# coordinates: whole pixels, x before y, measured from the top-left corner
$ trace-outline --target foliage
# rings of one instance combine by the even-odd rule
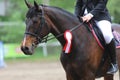
[[[71,1],[67,0],[50,0],[50,5],[52,6],[56,6],[64,9],[68,11],[73,13],[74,12],[75,0],[69,0]]]
[[[120,24],[120,8],[119,10],[120,7],[119,2],[120,4],[120,0],[114,0],[116,1],[112,0],[109,0],[108,4],[108,8],[110,12],[113,17],[113,22],[118,23]]]
[[[22,25],[18,25],[20,24],[12,26],[0,27],[0,40],[4,41],[4,43],[20,43],[22,40],[24,35],[25,27]]]
[[[24,21],[25,19],[25,15],[27,10],[28,10],[24,2],[24,0],[17,0],[19,1],[13,0],[6,0],[11,4],[8,5],[9,9],[8,7],[6,16],[2,17],[1,15],[0,20],[2,21]],[[50,5],[53,6],[55,6],[60,7],[70,12],[74,13],[74,8],[76,0],[69,0],[71,1],[67,0],[48,0],[50,1]],[[120,18],[118,18],[120,15],[119,16],[120,12],[120,8],[119,10],[120,4],[119,6],[120,0],[114,0],[116,1],[112,0],[109,0],[108,3],[108,8],[111,14],[114,18],[114,22],[120,23]],[[36,0],[40,5],[42,2],[42,0]],[[34,0],[28,0],[30,4],[31,3],[32,3],[32,5]]]
[[[25,19],[25,15],[27,11],[28,10],[26,5],[25,4],[24,0],[18,0],[20,1],[13,0],[9,0],[10,5],[8,5],[9,7],[7,10],[7,12],[6,16],[2,17],[1,15],[0,19],[1,18],[0,20],[3,21],[24,21]],[[73,10],[74,2],[74,0],[71,0],[69,4],[66,5],[66,3],[69,1],[67,0],[50,0],[50,5],[55,6],[57,6],[65,9],[71,11]],[[42,2],[42,0],[36,0],[40,5]],[[29,0],[29,3],[33,4],[33,1],[35,0]]]

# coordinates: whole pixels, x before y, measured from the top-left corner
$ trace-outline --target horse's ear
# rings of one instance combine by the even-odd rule
[[[33,6],[30,4],[25,0],[24,0],[26,5],[27,5],[28,8],[31,8]]]
[[[41,10],[40,9],[39,6],[36,1],[34,1],[34,5],[37,11]]]

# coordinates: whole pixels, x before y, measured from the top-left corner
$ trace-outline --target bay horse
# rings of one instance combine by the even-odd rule
[[[37,46],[40,43],[48,40],[48,36],[47,35],[51,32],[60,43],[63,48],[66,43],[66,41],[63,34],[66,30],[71,30],[72,36],[72,43],[71,50],[69,54],[67,54],[62,50],[60,59],[63,67],[66,73],[66,76],[67,80],[95,80],[95,78],[104,77],[104,80],[113,80],[113,76],[115,75],[110,75],[106,74],[107,71],[110,65],[109,58],[106,58],[106,59],[103,65],[101,67],[101,62],[103,58],[103,55],[106,54],[102,48],[98,45],[95,39],[91,33],[86,27],[84,23],[80,22],[76,16],[68,12],[63,9],[56,7],[49,6],[43,5],[38,5],[38,4],[35,0],[33,5],[30,4],[25,0],[25,2],[29,10],[28,11],[26,15],[26,28],[24,38],[21,45],[21,50],[27,55],[32,55],[34,52],[34,50]],[[117,49],[117,53],[118,61],[120,61],[120,49]]]

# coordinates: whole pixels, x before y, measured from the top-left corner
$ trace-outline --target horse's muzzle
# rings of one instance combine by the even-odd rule
[[[33,49],[32,51],[31,47],[23,46],[21,46],[21,50],[25,53],[24,54],[28,55],[32,55],[33,53]]]

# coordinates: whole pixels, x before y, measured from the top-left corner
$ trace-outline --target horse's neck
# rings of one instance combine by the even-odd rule
[[[50,9],[49,8],[49,12],[48,16],[50,20],[52,23],[52,34],[55,36],[62,34],[67,30],[71,29],[77,25],[79,24],[79,23],[78,19],[74,16],[65,12],[63,12],[59,10],[55,11],[53,8],[52,10]],[[63,36],[57,38],[62,45],[64,45],[65,41]]]
[[[70,49],[74,52],[72,53],[77,56],[78,55],[82,55],[83,58],[83,54],[86,56],[87,56],[87,53],[92,54],[93,52],[93,54],[97,52],[95,51],[100,51],[99,49],[99,47],[96,42],[92,35],[87,29],[85,26],[86,25],[81,25],[80,27],[73,31],[72,32],[73,37],[72,44],[72,49]],[[68,15],[68,16],[61,13],[59,13],[57,14],[56,12],[52,11],[50,11],[48,15],[49,18],[53,25],[52,26],[52,34],[55,36],[59,35],[65,32],[65,30],[67,30],[71,29],[76,26],[80,24],[81,24],[76,17],[72,17]],[[57,38],[61,44],[63,46],[64,46],[66,42],[63,35],[61,37]],[[98,48],[97,50],[91,52],[90,53],[91,49],[96,49],[94,48]],[[76,54],[73,53],[76,52]],[[81,52],[82,54],[80,54]]]
[[[76,17],[73,15],[58,9],[59,10],[50,8],[48,10],[47,8],[47,13],[48,11],[47,15],[49,18],[52,24],[51,28],[52,26],[52,31],[51,31],[54,36],[55,36],[59,35],[63,33],[67,30],[69,30],[78,25],[81,24],[77,18],[78,17]],[[79,46],[84,48],[86,48],[82,46],[81,44],[86,45],[89,44],[87,43],[93,40],[92,36],[83,24],[82,26],[79,26],[81,27],[72,32],[73,33],[73,37],[75,41],[74,42],[75,44],[77,44],[73,46],[77,46],[76,45],[79,44],[81,45],[78,45]],[[59,37],[57,38],[62,45],[63,47],[65,43],[65,41],[64,36]]]

